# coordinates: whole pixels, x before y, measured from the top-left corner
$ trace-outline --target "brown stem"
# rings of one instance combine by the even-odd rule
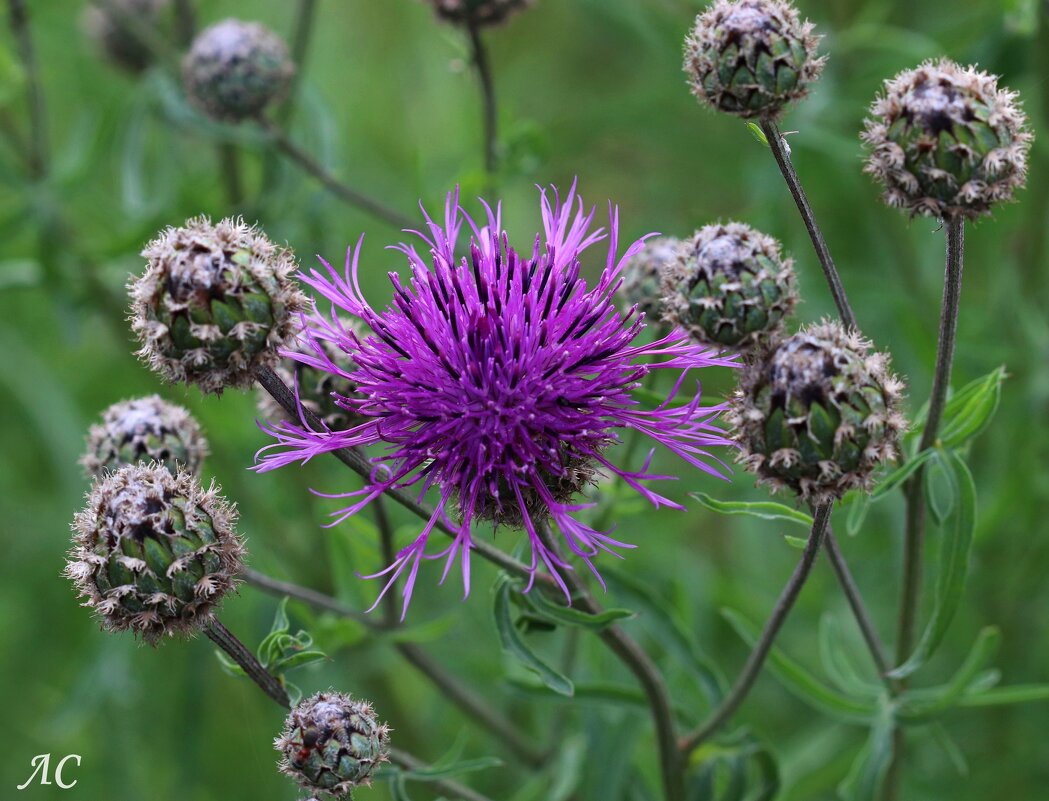
[[[494,190],[493,181],[498,168],[497,107],[494,83],[488,52],[477,24],[472,20],[468,26],[473,62],[477,72],[481,90],[483,110],[484,164],[490,192]]]
[[[258,686],[274,701],[288,710],[291,706],[290,699],[282,683],[262,666],[251,652],[217,619],[212,619],[204,629],[205,634],[233,659]]]

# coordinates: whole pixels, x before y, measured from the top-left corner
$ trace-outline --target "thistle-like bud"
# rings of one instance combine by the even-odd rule
[[[1025,128],[1026,119],[1014,92],[998,88],[996,77],[942,58],[901,73],[885,83],[883,93],[873,102],[862,139],[871,150],[865,170],[885,186],[883,197],[888,205],[907,209],[913,215],[974,218],[988,213],[996,202],[1012,200],[1014,190],[1025,184],[1031,135]]]
[[[741,461],[774,491],[787,487],[805,501],[818,504],[839,499],[851,488],[869,489],[874,467],[895,457],[899,437],[906,424],[898,409],[903,383],[889,371],[888,354],[871,352],[873,343],[833,322],[825,322],[807,328],[767,349],[745,367],[727,417],[741,450]]]
[[[622,273],[623,279],[620,292],[628,308],[636,305],[639,311],[645,313],[648,324],[659,323],[664,315],[663,288],[663,273],[678,260],[682,241],[671,237],[662,237],[647,240],[640,251],[628,260]]]
[[[226,19],[207,28],[196,37],[182,63],[182,81],[188,98],[208,116],[221,121],[237,122],[260,114],[266,107],[282,98],[288,88],[295,69],[284,41],[263,25],[234,19]]]
[[[308,791],[321,791],[336,797],[346,796],[358,785],[370,785],[374,771],[387,760],[388,726],[379,723],[370,704],[335,691],[319,693],[303,700],[292,709],[286,720],[284,729],[273,745],[282,755],[279,765],[282,772],[291,777]]]
[[[306,300],[291,276],[297,267],[292,252],[273,244],[260,230],[228,217],[214,226],[205,216],[188,220],[183,228],[168,228],[141,253],[149,261],[145,273],[130,283],[132,328],[143,344],[137,354],[167,381],[197,383],[203,391],[219,393],[223,388],[251,386],[254,368],[276,364],[278,348],[289,341],[296,326],[295,316],[306,307]]]
[[[315,366],[287,357],[281,359],[273,370],[287,386],[298,388],[298,399],[302,406],[312,412],[332,430],[346,430],[360,420],[359,416],[339,405],[338,397],[351,397],[357,389],[354,383],[347,375],[355,367],[345,352],[326,340],[320,343],[331,365]],[[291,419],[284,408],[277,403],[269,393],[260,387],[258,391],[258,409],[260,417],[267,420]],[[313,347],[305,343],[294,344],[290,349],[314,360],[320,359]],[[291,422],[299,422],[296,416]]]
[[[183,408],[165,401],[157,395],[124,401],[111,405],[103,414],[101,424],[92,426],[87,437],[87,449],[80,461],[90,477],[99,477],[104,472],[113,472],[126,465],[157,462],[175,474],[180,467],[195,476],[199,475],[203,460],[207,453],[207,443],[196,420]]]
[[[86,8],[82,16],[84,30],[89,38],[94,41],[101,51],[114,65],[134,73],[143,71],[154,63],[155,57],[151,46],[143,37],[143,31],[153,31],[161,36],[161,16],[169,4],[169,0],[110,0],[105,7],[92,5]]]
[[[819,76],[825,59],[815,54],[819,38],[813,32],[814,27],[809,21],[802,22],[795,6],[784,0],[715,0],[711,6],[696,18],[694,28],[686,40],[684,68],[696,97],[716,109],[746,118],[762,116],[775,117],[790,103],[806,95],[810,86]]]
[[[663,273],[666,315],[668,321],[689,331],[697,342],[747,351],[779,331],[784,318],[790,314],[796,302],[795,279],[792,260],[781,256],[780,243],[743,223],[706,225],[681,247],[677,261]]]
[[[501,23],[514,13],[523,10],[534,4],[535,0],[428,0],[434,7],[439,18],[457,24],[480,26],[489,26]]]
[[[194,632],[208,623],[223,596],[233,589],[242,563],[243,545],[234,530],[236,511],[219,493],[214,484],[205,492],[195,478],[183,470],[173,476],[164,466],[130,465],[96,480],[87,498],[87,506],[75,516],[73,545],[64,573],[74,582],[86,606],[95,610],[105,629],[113,631],[132,630],[154,645],[162,636]]]

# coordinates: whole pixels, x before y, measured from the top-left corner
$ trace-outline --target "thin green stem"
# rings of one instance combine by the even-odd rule
[[[769,118],[762,118],[761,127],[803,220],[811,240],[842,321],[847,327],[857,329],[857,322],[847,298],[845,290],[820,228],[792,163],[783,138],[777,124]]]
[[[489,192],[493,192],[498,166],[497,100],[489,55],[480,30],[477,24],[471,20],[467,26],[471,48],[472,60],[476,70],[481,90],[484,151],[484,164]]]
[[[599,631],[598,636],[638,680],[648,700],[655,728],[659,753],[661,780],[666,801],[684,801],[684,758],[677,745],[672,707],[667,686],[657,666],[639,644],[618,625],[611,625]],[[563,576],[581,609],[598,615],[602,610],[585,583],[575,570],[567,570]],[[536,528],[543,545],[556,554],[560,554],[560,547],[546,521]]]
[[[243,185],[240,167],[240,157],[239,150],[236,144],[231,142],[219,142],[216,147],[216,153],[226,190],[228,203],[234,207],[240,206],[244,199]]]
[[[317,0],[299,0],[297,8],[296,18],[292,41],[291,55],[295,71],[289,91],[284,101],[278,110],[276,116],[282,128],[286,129],[293,114],[298,92],[315,27]]]
[[[30,130],[28,160],[31,173],[38,180],[47,174],[50,156],[44,96],[38,64],[30,30],[25,0],[8,0],[10,26],[13,34],[26,81],[27,99],[29,108]]]
[[[244,670],[248,677],[274,701],[289,710],[291,706],[290,699],[282,683],[262,666],[251,651],[245,646],[217,619],[212,619],[204,628],[204,633]]]
[[[778,635],[811,571],[827,531],[833,504],[827,503],[816,508],[811,533],[801,558],[775,605],[757,642],[732,688],[721,704],[708,719],[684,738],[681,743],[681,752],[686,756],[716,733],[732,716],[750,692]]]
[[[280,127],[268,119],[260,117],[257,122],[279,152],[304,171],[319,181],[324,188],[334,196],[353,206],[398,229],[410,229],[416,227],[416,221],[387,206],[381,202],[339,180],[309,154],[292,141]]]

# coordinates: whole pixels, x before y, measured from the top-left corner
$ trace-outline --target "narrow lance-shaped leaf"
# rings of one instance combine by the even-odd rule
[[[504,651],[516,658],[520,663],[533,672],[551,689],[565,696],[572,696],[574,692],[573,684],[570,679],[552,667],[537,655],[524,640],[514,625],[510,601],[510,594],[512,587],[512,581],[504,574],[497,581],[494,591],[494,601],[493,614],[500,641]]]
[[[853,764],[848,775],[839,786],[838,791],[843,801],[876,801],[880,796],[880,790],[892,759],[894,723],[891,707],[887,703],[883,705],[873,723],[868,740]]]
[[[776,502],[733,502],[719,501],[702,492],[693,492],[690,496],[712,511],[728,515],[743,515],[755,517],[766,520],[781,520],[789,522],[811,529],[813,522],[812,516],[804,512]]]

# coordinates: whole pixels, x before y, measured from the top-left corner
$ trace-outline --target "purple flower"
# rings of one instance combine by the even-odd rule
[[[714,423],[724,406],[700,406],[698,379],[694,398],[673,404],[691,369],[714,365],[735,366],[735,359],[694,343],[679,329],[651,343],[638,341],[646,323],[636,307],[622,314],[613,301],[623,266],[644,244],[640,239],[618,257],[618,210],[610,207],[610,233],[592,229],[594,210],[587,213],[573,186],[567,198],[540,196],[544,232],[536,235],[531,253],[514,251],[501,227],[501,211],[484,204],[486,219],[482,226],[462,211],[457,194],[447,196],[443,226],[426,216],[427,233],[414,232],[426,246],[425,258],[411,243],[393,246],[407,257],[412,272],[407,282],[392,272],[393,302],[380,312],[365,302],[357,279],[361,242],[348,251],[343,275],[327,264],[299,277],[332,306],[328,315],[316,306],[304,322],[305,354],[288,350],[284,355],[353,382],[355,395],[334,400],[363,422],[345,430],[316,430],[286,422],[264,428],[277,442],[261,450],[260,470],[269,470],[343,447],[383,446],[373,460],[377,467],[363,489],[335,496],[355,501],[335,515],[336,523],[356,513],[389,488],[408,488],[440,494],[433,515],[413,542],[398,553],[394,563],[369,578],[388,577],[380,597],[408,569],[403,591],[405,611],[421,560],[445,558],[444,578],[458,556],[467,594],[473,528],[478,520],[522,528],[528,533],[533,576],[542,562],[568,594],[558,569],[572,569],[540,541],[536,528],[553,520],[570,550],[598,575],[591,560],[600,552],[632,547],[577,520],[572,514],[593,505],[578,502],[578,493],[601,474],[618,476],[655,506],[682,507],[652,490],[644,482],[673,477],[650,474],[651,450],[639,471],[616,466],[605,455],[622,429],[633,429],[701,470],[720,477],[724,465],[706,449],[730,443]],[[674,390],[657,408],[645,408],[631,393],[653,368],[675,373]],[[607,261],[594,285],[581,278],[580,254],[607,237]],[[428,538],[440,518],[459,532],[450,546],[437,553],[426,554]],[[455,255],[464,222],[471,230],[469,257]],[[332,362],[325,342],[344,350],[349,359]],[[360,321],[372,332],[360,333]]]

